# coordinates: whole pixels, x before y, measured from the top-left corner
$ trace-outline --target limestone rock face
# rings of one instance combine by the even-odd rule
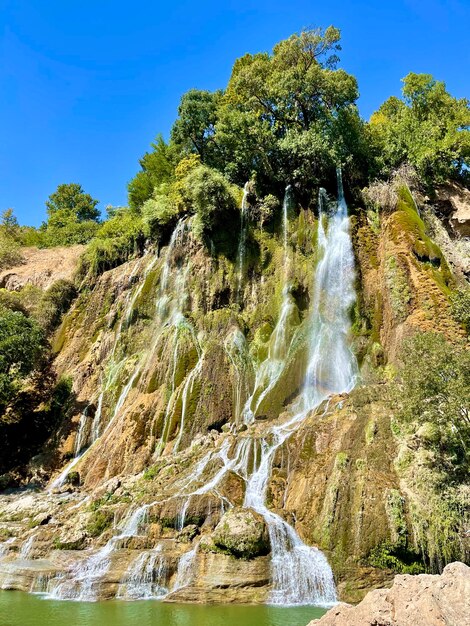
[[[251,509],[244,509],[236,507],[225,514],[213,532],[212,537],[215,546],[223,550],[227,551],[234,556],[240,558],[251,558],[268,554],[270,550],[268,531],[263,517],[258,513]]]
[[[397,575],[391,589],[381,589],[370,592],[360,604],[355,607],[342,603],[334,607],[321,619],[312,621],[309,626],[462,626],[470,624],[470,568],[463,563],[455,562],[445,567],[442,575]]]
[[[60,279],[72,280],[74,274],[77,268],[79,258],[85,248],[82,244],[68,247],[60,247],[44,249],[32,248],[22,248],[23,263],[22,264],[0,272],[0,287],[13,291],[17,291],[28,285],[33,285],[42,289],[47,289],[56,281]]]

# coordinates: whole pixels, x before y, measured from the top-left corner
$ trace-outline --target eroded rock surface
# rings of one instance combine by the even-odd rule
[[[380,589],[370,592],[358,606],[353,606],[342,603],[334,607],[321,619],[311,621],[310,626],[468,626],[470,622],[470,568],[462,563],[456,562],[446,566],[442,575],[396,575],[391,589]]]
[[[82,245],[74,245],[74,246],[43,249],[33,248],[23,248],[21,252],[23,259],[22,264],[0,272],[0,288],[5,288],[11,291],[17,291],[28,285],[46,289],[59,279],[71,280],[77,268],[79,258],[86,247]]]

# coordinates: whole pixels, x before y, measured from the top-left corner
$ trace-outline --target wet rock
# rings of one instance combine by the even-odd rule
[[[191,543],[194,538],[199,534],[199,529],[197,525],[193,524],[189,524],[182,529],[177,535],[176,540],[181,543]]]
[[[80,550],[84,548],[88,536],[86,532],[80,530],[72,529],[69,531],[61,534],[54,542],[54,547],[61,550]]]
[[[448,625],[462,626],[469,623],[470,609],[470,568],[463,563],[455,562],[445,567],[442,575],[396,575],[391,589],[380,589],[370,592],[358,606],[353,606],[342,603],[334,607],[321,619],[312,621],[309,626],[391,626],[439,626]]]
[[[259,556],[269,554],[270,548],[268,530],[264,518],[258,513],[252,509],[244,509],[236,507],[227,512],[222,518],[212,534],[212,539],[216,547],[238,558],[250,559]]]

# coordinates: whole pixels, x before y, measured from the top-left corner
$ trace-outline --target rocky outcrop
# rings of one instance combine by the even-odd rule
[[[453,182],[442,186],[437,189],[437,205],[441,214],[447,221],[449,230],[456,236],[465,237],[470,237],[470,191],[457,183]]]
[[[18,291],[27,285],[31,285],[44,290],[48,288],[55,282],[60,279],[72,280],[77,268],[79,258],[85,248],[82,244],[68,247],[57,247],[48,249],[28,248],[22,248],[22,264],[0,272],[0,287],[12,291]]]
[[[309,626],[464,626],[470,624],[470,568],[462,563],[456,562],[445,566],[442,575],[396,575],[391,589],[380,589],[370,592],[360,604],[355,607],[345,604],[340,604],[334,607],[321,619],[312,621]]]
[[[238,558],[252,558],[258,556],[266,555],[270,549],[268,532],[264,518],[258,513],[251,509],[243,509],[235,508],[228,511],[222,518],[212,534],[212,538],[216,547],[229,553]]]

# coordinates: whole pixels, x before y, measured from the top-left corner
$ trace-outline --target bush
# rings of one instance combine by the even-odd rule
[[[0,408],[8,405],[24,382],[25,378],[31,373],[38,363],[44,352],[45,346],[45,339],[44,332],[36,321],[26,317],[22,312],[1,308],[0,313]]]
[[[396,388],[397,420],[409,425],[415,431],[423,433],[422,440],[423,446],[433,449],[432,464],[437,463],[440,470],[444,472],[450,482],[458,481],[466,476],[469,469],[470,437],[470,354],[465,345],[451,344],[441,335],[433,333],[419,333],[404,344],[402,355],[403,365],[400,374],[401,382]]]
[[[0,270],[9,268],[20,263],[22,259],[22,257],[19,243],[5,232],[3,228],[0,226]]]
[[[233,231],[238,232],[240,215],[238,208],[237,188],[229,183],[222,174],[203,165],[200,165],[190,171],[184,180],[185,192],[197,217],[197,230],[204,239],[211,239],[214,244],[223,244],[216,247],[226,248],[227,244],[234,242]]]
[[[97,232],[95,237],[90,243],[80,260],[78,274],[82,277],[89,275],[95,277],[106,271],[115,267],[128,260],[130,256],[142,247],[144,238],[143,231],[143,225],[141,217],[128,209],[124,208],[118,210],[110,219],[103,223]]]
[[[38,306],[38,310],[36,316],[39,321],[47,333],[53,331],[59,324],[64,313],[66,313],[77,294],[77,290],[72,282],[65,279],[59,279],[44,293]]]
[[[42,229],[42,236],[39,242],[43,247],[47,247],[66,246],[78,244],[85,244],[91,241],[96,234],[99,228],[99,224],[94,221],[89,221],[79,222],[75,216],[66,214],[63,219],[56,215],[48,221],[48,225]]]
[[[466,329],[468,334],[470,331],[470,287],[462,288],[452,293],[450,297],[451,305],[451,311],[454,318]]]

